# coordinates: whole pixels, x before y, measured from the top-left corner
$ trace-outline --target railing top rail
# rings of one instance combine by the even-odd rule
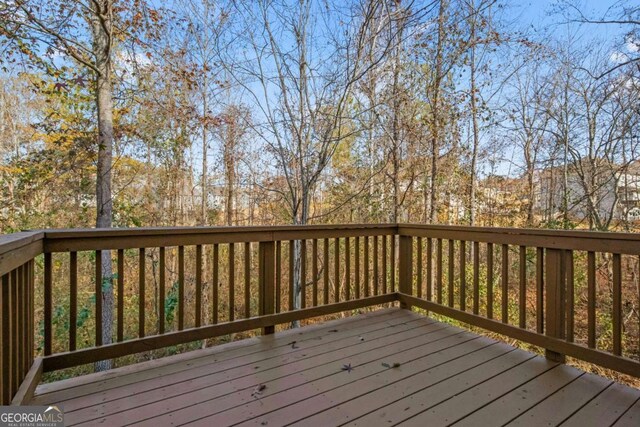
[[[615,253],[634,255],[640,255],[640,233],[603,232],[568,230],[519,229],[513,228],[493,228],[458,226],[398,224],[398,234],[401,235],[470,241],[555,249]]]
[[[45,234],[41,231],[24,231],[8,234],[0,234],[0,255],[2,255],[43,239]]]
[[[104,229],[91,228],[83,229],[48,229],[42,230],[47,239],[73,238],[76,237],[102,237],[159,235],[202,234],[209,234],[236,233],[234,234],[269,232],[290,231],[335,230],[371,230],[397,228],[396,224],[334,224],[330,225],[287,225],[265,226],[211,226],[157,227],[114,228]]]
[[[524,228],[494,227],[463,226],[455,225],[438,225],[407,223],[397,224],[400,233],[404,229],[416,229],[446,231],[466,231],[476,233],[503,234],[508,235],[546,236],[551,237],[567,237],[585,239],[627,240],[640,242],[640,233],[628,232],[614,232],[602,231],[580,230],[548,229]]]

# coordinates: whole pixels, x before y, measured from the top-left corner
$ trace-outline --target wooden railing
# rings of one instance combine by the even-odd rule
[[[19,233],[0,237],[1,317],[1,404],[27,402],[42,373],[239,332],[261,329],[264,334],[273,333],[277,325],[324,315],[399,301],[403,308],[416,307],[546,349],[547,357],[562,361],[566,355],[640,377],[640,323],[622,319],[640,305],[638,288],[631,289],[625,272],[640,262],[640,237],[632,234],[388,224],[374,225],[58,230]],[[103,323],[103,297],[114,294],[114,321]],[[304,284],[298,297],[294,292],[297,283]],[[105,343],[105,332],[114,342]]]

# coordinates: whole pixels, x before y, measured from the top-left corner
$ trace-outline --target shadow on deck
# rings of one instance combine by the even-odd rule
[[[640,391],[550,360],[496,341],[431,319],[407,310],[393,308],[371,312],[348,318],[231,343],[72,379],[38,386],[31,404],[58,404],[64,408],[66,425],[171,425],[194,424],[211,426],[238,425],[276,426],[294,424],[309,426],[349,425],[412,425],[421,426],[460,425],[479,426],[513,424],[526,425],[597,425],[640,426]]]

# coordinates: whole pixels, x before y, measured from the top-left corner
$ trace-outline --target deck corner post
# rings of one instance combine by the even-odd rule
[[[275,314],[275,301],[275,241],[265,241],[259,243],[259,292],[260,308],[259,315]],[[273,334],[275,330],[275,325],[262,327],[262,335],[268,335]]]
[[[546,288],[545,301],[545,334],[550,337],[561,339],[565,339],[565,296],[564,251],[557,249],[546,249],[545,266],[545,284]],[[565,355],[545,348],[545,357],[550,360],[562,363],[566,360]]]
[[[399,261],[398,265],[399,271],[399,290],[401,294],[412,295],[413,273],[413,237],[411,236],[399,235]],[[410,305],[403,301],[401,301],[400,307],[406,309],[411,309]]]

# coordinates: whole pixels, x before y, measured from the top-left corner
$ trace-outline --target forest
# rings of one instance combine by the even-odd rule
[[[55,228],[413,223],[634,232],[640,230],[640,8],[632,1],[583,1],[511,2],[500,0],[174,0],[0,0],[0,233]],[[136,335],[139,312],[163,313],[161,330],[174,328],[180,256],[175,248],[167,249],[167,299],[158,307],[160,253],[164,269],[165,248],[101,252],[102,278],[110,283],[118,278],[112,265],[122,267],[124,304],[131,304],[118,340]],[[258,267],[255,244],[235,253],[232,245],[187,249],[187,260],[204,258],[204,276],[186,271],[187,301],[194,299],[195,284],[232,281],[235,273],[251,288],[258,285],[248,272]],[[75,260],[81,291],[76,326],[81,348],[92,345],[95,297],[91,293],[96,252],[83,252]],[[624,318],[629,332],[627,356],[640,355],[639,261],[624,256]],[[69,334],[68,257],[54,256],[54,335],[62,338],[54,351],[64,351]],[[597,266],[603,310],[610,307],[611,257],[597,255]],[[136,270],[152,284],[153,299],[138,301],[135,289]],[[598,345],[610,347],[611,318],[602,314]],[[324,241],[325,260],[339,256],[341,242]],[[395,263],[395,242],[381,243],[384,262]],[[586,291],[584,268],[576,268],[578,302]],[[337,264],[334,282],[350,283],[352,272]],[[300,246],[290,269],[300,293]],[[517,265],[507,266],[508,255],[499,267],[505,276],[518,277]],[[234,296],[219,295],[228,301],[226,320],[234,319]],[[521,261],[535,263],[535,251],[520,252]],[[233,267],[217,274],[218,256]],[[103,332],[107,343],[116,335],[109,325]],[[248,317],[254,296],[247,292],[245,309]],[[576,263],[587,265],[587,252],[576,255]],[[36,259],[37,274],[42,276],[43,257]],[[453,245],[443,260],[453,265]],[[147,325],[159,322],[155,315],[146,318]],[[349,258],[348,239],[341,249]],[[483,264],[483,277],[494,277]],[[106,306],[113,307],[113,288]],[[534,271],[526,276],[533,287]]]
[[[0,231],[53,227],[217,225],[407,222],[612,230],[636,228],[640,206],[638,151],[638,8],[621,1],[606,8],[599,2],[550,2],[538,8],[544,20],[529,25],[527,10],[516,3],[491,0],[409,1],[179,1],[165,2],[10,1],[0,4],[2,71],[0,78]]]

